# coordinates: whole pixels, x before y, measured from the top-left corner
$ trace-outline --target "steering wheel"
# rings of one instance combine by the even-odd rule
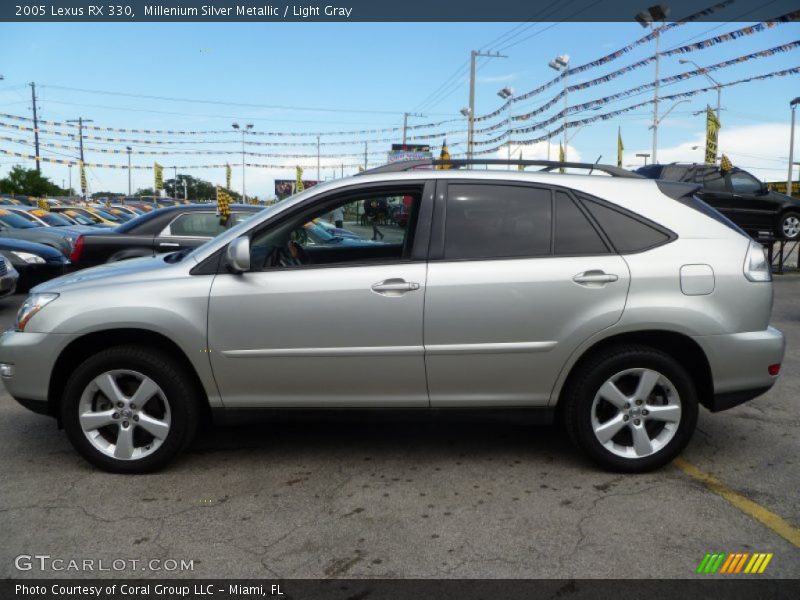
[[[287,266],[297,266],[309,264],[309,258],[303,247],[294,241],[288,241],[286,245],[275,248],[272,254],[270,265],[274,267]]]

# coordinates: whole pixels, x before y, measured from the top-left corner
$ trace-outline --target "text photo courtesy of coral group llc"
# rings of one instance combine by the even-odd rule
[[[366,600],[576,598],[799,598],[800,594],[800,183],[800,4],[791,0],[545,0],[270,3],[260,0],[49,0],[0,6],[0,600],[204,598]]]

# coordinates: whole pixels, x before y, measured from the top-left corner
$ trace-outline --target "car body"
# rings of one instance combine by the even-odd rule
[[[786,240],[800,240],[800,200],[767,188],[765,184],[747,171],[735,167],[723,173],[718,165],[704,164],[682,164],[676,163],[646,165],[637,169],[637,173],[649,178],[694,183],[701,186],[697,193],[700,198],[726,216],[743,229],[754,234],[764,231]]]
[[[69,261],[61,252],[51,246],[14,239],[0,237],[0,253],[5,259],[19,273],[19,279],[17,283],[17,291],[26,291],[38,284],[64,274]]]
[[[299,408],[508,409],[562,418],[571,436],[591,458],[608,469],[629,472],[650,470],[668,462],[686,446],[695,428],[700,405],[717,412],[765,393],[776,381],[785,349],[783,334],[769,325],[772,300],[771,274],[762,249],[727,219],[693,196],[696,186],[637,178],[613,166],[583,165],[590,173],[607,172],[616,176],[489,170],[424,170],[400,164],[315,186],[263,211],[196,249],[105,265],[56,279],[35,288],[20,310],[15,328],[0,336],[0,372],[10,395],[32,410],[58,417],[75,448],[94,465],[117,472],[143,472],[162,467],[187,445],[202,413],[223,416],[250,410]],[[304,225],[342,205],[350,215],[361,215],[365,204],[396,196],[412,197],[411,217],[400,238],[375,242],[344,246],[340,243],[303,245]]]
[[[107,233],[93,232],[76,240],[75,250],[70,257],[73,269],[95,266],[103,263],[159,254],[197,247],[241,220],[259,211],[258,207],[239,205],[231,206],[231,222],[227,225],[221,225],[216,212],[216,205],[185,205],[166,207],[136,217]]]
[[[13,265],[2,256],[0,256],[0,299],[14,294],[17,288],[19,276]]]
[[[12,238],[44,244],[55,248],[67,257],[72,251],[73,245],[77,236],[69,231],[64,231],[60,228],[50,227],[43,227],[33,223],[24,217],[14,213],[9,210],[0,208],[0,237]]]

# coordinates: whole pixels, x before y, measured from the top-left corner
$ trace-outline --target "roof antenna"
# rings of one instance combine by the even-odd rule
[[[601,159],[602,159],[602,155],[600,155],[593,165],[588,174],[591,175],[595,166],[600,163]]]

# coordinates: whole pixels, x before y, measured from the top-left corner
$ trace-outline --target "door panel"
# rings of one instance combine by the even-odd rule
[[[578,345],[593,334],[613,324],[622,316],[629,284],[629,273],[626,262],[617,254],[591,257],[555,257],[430,263],[425,300],[425,341],[428,384],[432,406],[473,405],[496,405],[501,406],[546,405],[557,376],[567,358]]]
[[[221,274],[216,276],[211,289],[209,312],[209,349],[214,373],[225,407],[386,407],[390,406],[425,407],[429,405],[425,378],[422,321],[426,273],[426,264],[421,263],[272,270],[235,275]],[[374,285],[388,282],[387,291],[373,290]],[[417,284],[403,287],[398,282]]]

